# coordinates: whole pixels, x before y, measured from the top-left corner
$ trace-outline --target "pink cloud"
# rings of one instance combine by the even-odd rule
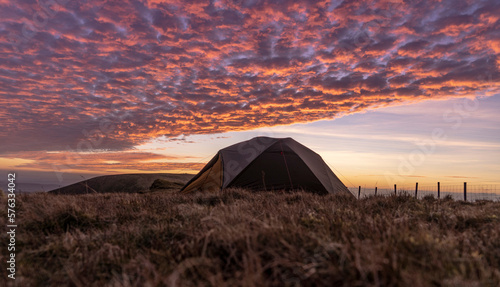
[[[410,100],[492,94],[498,92],[500,75],[498,54],[500,34],[498,13],[500,9],[499,1],[476,1],[473,6],[464,1],[427,1],[425,5],[393,1],[345,1],[336,6],[327,1],[308,2],[284,1],[220,1],[214,4],[196,1],[144,1],[68,2],[44,23],[32,24],[33,15],[44,11],[38,3],[0,1],[0,116],[3,128],[0,132],[1,152],[78,150],[78,145],[94,150],[126,150],[153,137],[211,133],[317,120]],[[22,35],[25,23],[36,25],[34,33],[29,39]],[[99,145],[91,144],[97,141],[96,134],[103,135]],[[102,124],[114,127],[103,131]]]

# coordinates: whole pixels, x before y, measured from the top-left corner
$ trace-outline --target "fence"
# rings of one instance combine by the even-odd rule
[[[465,182],[462,184],[444,184],[439,182],[434,185],[424,185],[420,186],[417,182],[414,186],[404,185],[400,186],[395,184],[393,188],[381,188],[375,187],[371,188],[363,187],[349,187],[349,190],[358,198],[363,198],[371,196],[386,196],[407,194],[421,199],[426,196],[431,196],[442,199],[448,196],[456,200],[473,201],[481,200],[500,201],[500,185],[492,185],[470,184]]]

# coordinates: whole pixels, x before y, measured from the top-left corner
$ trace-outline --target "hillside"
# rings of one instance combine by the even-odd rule
[[[110,193],[123,192],[127,193],[148,192],[154,181],[158,179],[171,183],[166,189],[178,190],[194,175],[190,174],[179,174],[160,173],[156,174],[126,174],[102,176],[96,177],[60,188],[49,191],[49,193],[56,194],[76,194],[97,193]]]
[[[57,196],[45,193],[19,195],[17,209],[21,223],[16,241],[18,269],[16,286],[490,286],[500,286],[500,202],[481,202],[469,203],[445,199],[439,201],[428,197],[420,201],[408,196],[373,197],[359,200],[347,196],[333,195],[322,196],[308,193],[253,192],[237,189],[222,192],[186,194],[164,192],[105,194],[90,194],[70,196]],[[0,224],[6,225],[6,209],[0,209]],[[0,235],[1,242],[9,242],[5,232]],[[3,267],[0,274],[5,278],[7,270]],[[0,198],[0,204],[6,206],[6,198]],[[0,260],[5,262],[4,248]]]

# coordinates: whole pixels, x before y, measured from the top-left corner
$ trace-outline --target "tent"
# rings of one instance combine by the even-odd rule
[[[252,190],[282,190],[301,189],[321,194],[334,193],[351,193],[332,171],[318,154],[291,138],[254,137],[255,138],[235,144],[220,150],[206,165],[203,169],[188,182],[180,191],[186,193],[194,191],[214,191],[232,187],[240,187]]]

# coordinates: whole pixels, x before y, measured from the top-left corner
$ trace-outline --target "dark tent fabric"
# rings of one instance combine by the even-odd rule
[[[186,184],[181,190],[182,192],[201,191],[215,191],[230,187],[240,187],[252,190],[282,190],[301,189],[321,194],[334,193],[346,193],[351,194],[344,184],[337,177],[318,154],[291,138],[256,137],[252,139],[235,144],[220,150],[205,167]]]

